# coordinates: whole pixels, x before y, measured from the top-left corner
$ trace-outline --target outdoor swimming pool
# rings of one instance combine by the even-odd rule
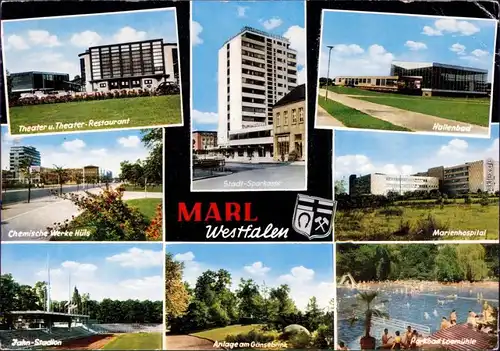
[[[458,320],[457,323],[465,323],[469,309],[480,314],[483,305],[477,300],[477,294],[482,293],[483,298],[494,300],[489,302],[491,306],[498,307],[498,288],[469,288],[443,287],[433,290],[427,289],[423,293],[410,295],[405,292],[405,288],[392,285],[390,289],[380,287],[380,294],[375,303],[378,308],[388,313],[390,318],[406,321],[408,325],[417,324],[427,326],[432,333],[439,329],[442,317],[448,318],[452,310],[456,310]],[[337,295],[338,306],[337,321],[338,340],[346,343],[350,349],[359,349],[359,340],[365,331],[361,322],[351,326],[349,320],[352,315],[352,304],[357,303],[356,295],[360,290],[348,288],[337,288]],[[384,327],[374,326],[371,333],[379,344]],[[455,300],[448,300],[444,303],[438,303],[438,300],[444,301],[445,297],[454,294],[458,296]],[[389,328],[390,334],[394,335],[394,328]],[[384,300],[390,300],[383,305],[379,303]],[[403,334],[405,329],[397,329]]]

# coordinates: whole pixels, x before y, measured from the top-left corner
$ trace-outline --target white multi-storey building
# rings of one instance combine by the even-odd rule
[[[350,179],[350,193],[381,195],[386,195],[391,192],[400,194],[402,195],[408,192],[419,191],[424,191],[439,190],[439,179],[435,177],[421,176],[415,176],[389,175],[378,173],[372,173],[361,177],[351,176]]]
[[[226,155],[231,158],[261,160],[272,159],[273,147],[272,125],[273,121],[273,105],[290,91],[297,86],[297,52],[290,48],[290,43],[286,38],[268,33],[249,27],[244,27],[241,31],[226,42],[218,52],[218,146],[226,150]]]

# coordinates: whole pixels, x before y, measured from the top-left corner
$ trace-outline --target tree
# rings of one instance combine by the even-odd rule
[[[346,194],[347,192],[347,185],[345,180],[335,180],[335,188],[334,186],[335,195]]]
[[[246,279],[241,278],[238,288],[236,292],[236,295],[239,300],[239,312],[240,316],[252,319],[261,317],[264,304],[263,298],[260,293],[258,285],[251,279],[244,280]]]
[[[307,324],[306,327],[309,330],[314,330],[318,329],[318,328],[322,322],[323,313],[321,309],[319,308],[316,297],[312,296],[310,299],[307,306],[305,315]]]
[[[185,313],[188,307],[189,299],[188,291],[182,280],[183,270],[184,267],[182,262],[175,261],[171,253],[166,253],[165,274],[165,310],[166,308],[167,321],[180,316]]]
[[[486,252],[483,246],[475,244],[465,244],[461,245],[456,245],[457,259],[460,267],[464,275],[463,279],[465,279],[471,282],[478,281],[482,280],[487,277],[488,273],[488,269],[485,260],[485,256]]]
[[[18,169],[28,181],[28,197],[27,202],[30,203],[31,197],[31,191],[33,172],[32,167],[34,163],[33,159],[30,157],[26,157],[21,160],[21,161]]]
[[[142,130],[142,141],[149,150],[150,152],[143,165],[144,169],[144,174],[147,178],[149,183],[162,184],[163,166],[163,130],[159,128],[152,129]]]
[[[59,194],[60,196],[63,192],[63,183],[65,182],[67,173],[65,169],[61,166],[53,165],[54,167],[54,172],[56,173],[58,181],[59,189]]]
[[[81,312],[82,299],[80,294],[79,291],[75,285],[71,300],[71,304],[73,304],[78,312],[78,313],[82,313]]]
[[[43,282],[39,281],[37,282],[36,282],[33,288],[38,299],[38,305],[42,306],[45,310],[47,310],[48,287],[46,282]]]
[[[8,94],[8,98],[10,102],[13,98],[14,98],[12,90],[13,90],[13,79],[9,71],[6,71],[7,86]]]
[[[357,315],[355,310],[350,320],[351,324],[352,325],[359,321],[362,321],[364,326],[364,335],[360,341],[360,346],[361,350],[375,350],[376,340],[371,334],[372,318],[375,317],[388,318],[388,314],[374,307],[376,299],[378,296],[378,292],[372,291],[367,292],[360,292],[357,296],[358,304],[353,305],[354,308],[359,308]],[[384,303],[387,301],[380,301]]]

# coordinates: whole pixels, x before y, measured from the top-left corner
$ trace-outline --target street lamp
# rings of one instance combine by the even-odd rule
[[[329,82],[330,66],[331,52],[334,47],[335,46],[329,45],[328,46],[327,46],[329,50],[328,58],[327,75],[326,90],[325,99],[328,100],[328,90]]]

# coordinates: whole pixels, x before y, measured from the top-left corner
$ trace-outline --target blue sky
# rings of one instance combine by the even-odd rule
[[[493,124],[491,128],[491,135],[489,139],[468,138],[398,133],[336,131],[334,136],[335,150],[335,158],[334,171],[336,180],[347,179],[350,174],[362,175],[377,172],[392,174],[411,174],[423,171],[436,166],[450,166],[488,158],[499,159],[499,124]]]
[[[38,281],[48,281],[47,260],[49,256],[52,299],[57,300],[67,300],[69,286],[76,286],[81,293],[89,293],[91,298],[98,300],[105,298],[120,299],[144,299],[159,300],[163,299],[163,255],[162,244],[56,244],[49,243],[45,244],[3,244],[1,261],[2,267],[2,274],[11,273],[16,281],[23,284],[33,285]]]
[[[192,114],[193,130],[217,130],[217,89],[218,51],[227,40],[238,33],[244,26],[248,26],[271,33],[284,36],[290,40],[292,48],[298,50],[298,57],[299,71],[303,68],[305,61],[305,16],[304,1],[249,1],[245,2],[231,1],[192,1],[192,23],[191,27],[192,45],[192,70],[193,110]],[[299,75],[299,80],[304,78],[304,70]]]
[[[167,252],[171,252],[176,260],[184,262],[184,279],[194,287],[197,277],[207,270],[227,269],[231,274],[233,282],[233,291],[237,286],[240,278],[252,279],[261,285],[264,281],[268,288],[282,284],[289,284],[292,296],[295,300],[299,308],[305,308],[310,297],[316,296],[320,304],[325,308],[333,295],[333,248],[331,244],[264,244],[260,245],[238,244],[188,244],[171,244],[166,247]]]
[[[90,46],[133,41],[162,38],[167,42],[177,42],[177,30],[174,9],[162,9],[153,11],[134,11],[99,15],[60,17],[14,21],[4,21],[2,38],[4,47],[5,59],[4,68],[12,73],[32,70],[69,73],[71,78],[80,73],[78,54],[83,52]]]
[[[329,11],[324,11],[320,68],[321,76],[326,76],[328,63],[328,45],[336,46],[331,52],[330,77],[345,75],[388,75],[390,71],[390,62],[394,60],[430,62],[436,62],[454,65],[473,67],[491,70],[493,57],[496,21],[492,20],[460,19],[449,17],[432,17]]]
[[[1,135],[2,169],[8,169],[9,151],[12,145],[35,146],[41,154],[42,167],[51,167],[55,164],[67,168],[78,168],[88,165],[96,165],[108,171],[112,171],[114,176],[119,176],[120,162],[127,160],[134,162],[138,159],[145,159],[149,153],[141,141],[141,130],[128,130],[92,133],[78,133],[42,136],[18,137],[9,136],[7,126],[3,125],[1,129]]]

